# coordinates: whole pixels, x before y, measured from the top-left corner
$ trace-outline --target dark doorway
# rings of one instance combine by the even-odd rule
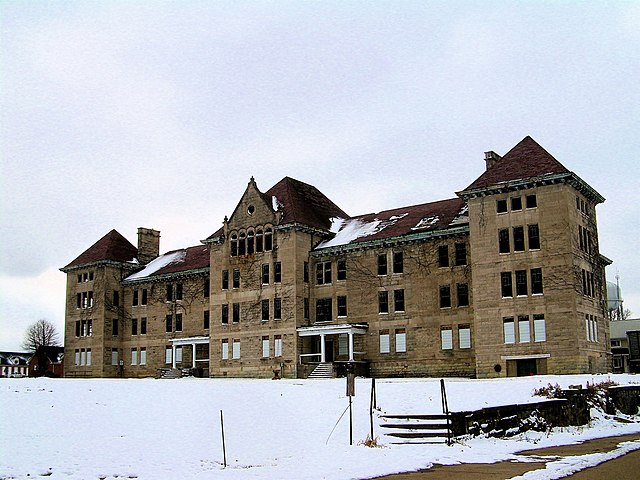
[[[326,339],[325,344],[325,361],[330,363],[334,361],[334,342]]]
[[[517,376],[529,376],[537,374],[537,368],[536,359],[522,359],[516,360],[517,366]]]

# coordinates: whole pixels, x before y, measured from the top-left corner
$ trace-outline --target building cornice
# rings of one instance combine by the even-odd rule
[[[84,269],[94,267],[98,267],[107,266],[127,269],[133,271],[145,266],[138,263],[124,262],[120,262],[112,260],[99,260],[97,261],[89,262],[81,264],[70,266],[60,268],[59,270],[65,273]]]
[[[205,268],[195,269],[156,275],[151,275],[147,277],[136,278],[129,280],[123,280],[121,285],[130,285],[152,283],[160,283],[169,280],[179,279],[192,277],[203,276],[209,274],[211,268],[207,267]]]

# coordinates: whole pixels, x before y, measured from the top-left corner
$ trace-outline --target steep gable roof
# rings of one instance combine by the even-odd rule
[[[277,205],[282,209],[283,216],[280,222],[281,225],[295,223],[301,224],[320,229],[330,229],[332,217],[350,218],[347,214],[314,186],[286,176],[264,194],[270,198],[275,197]]]
[[[127,277],[124,282],[148,280],[160,277],[167,275],[209,268],[210,262],[209,250],[207,246],[203,245],[198,245],[165,253],[147,264],[143,269]]]
[[[532,138],[527,136],[515,146],[494,165],[486,171],[464,190],[475,190],[506,182],[552,174],[570,173],[567,169]]]
[[[134,260],[137,255],[137,248],[132,245],[127,239],[114,229],[112,230],[90,247],[65,267],[62,270],[68,269],[72,267],[106,260],[118,262],[129,262]]]
[[[377,213],[367,214],[347,219],[336,218],[332,230],[335,234],[333,238],[319,244],[316,250],[340,246],[393,238],[404,237],[447,230],[453,227],[466,226],[468,222],[467,209],[465,202],[459,198],[438,201],[389,210]]]

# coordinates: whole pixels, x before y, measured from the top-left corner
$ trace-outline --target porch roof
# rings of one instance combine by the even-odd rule
[[[309,336],[339,334],[366,334],[369,324],[363,323],[361,324],[337,324],[315,325],[297,328],[298,335],[302,337]]]
[[[175,345],[181,345],[202,344],[208,344],[211,339],[207,336],[196,336],[198,337],[178,338],[168,340]]]

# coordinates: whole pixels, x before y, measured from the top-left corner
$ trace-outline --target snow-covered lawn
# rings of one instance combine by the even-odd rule
[[[345,379],[325,380],[262,380],[240,379],[121,380],[31,379],[0,379],[0,478],[31,478],[46,475],[53,479],[137,478],[142,479],[361,479],[378,475],[429,467],[432,463],[491,462],[513,458],[514,452],[530,448],[574,443],[591,438],[640,432],[640,423],[621,423],[599,413],[589,426],[557,429],[550,434],[530,432],[505,440],[489,438],[466,438],[450,447],[443,445],[391,445],[377,424],[375,432],[384,448],[369,448],[357,443],[366,439],[369,432],[370,379],[356,379],[356,395],[353,399],[354,445],[350,447],[348,413],[336,424],[348,405]],[[598,383],[610,379],[622,384],[640,383],[640,377],[625,375],[542,376],[494,380],[446,379],[449,406],[452,411],[469,410],[495,405],[540,401],[531,394],[535,388],[557,383],[564,387],[575,384]],[[377,379],[377,404],[383,413],[440,413],[441,407],[439,379]],[[223,468],[220,411],[224,416],[228,468]],[[544,478],[541,473],[530,472],[525,478]]]

